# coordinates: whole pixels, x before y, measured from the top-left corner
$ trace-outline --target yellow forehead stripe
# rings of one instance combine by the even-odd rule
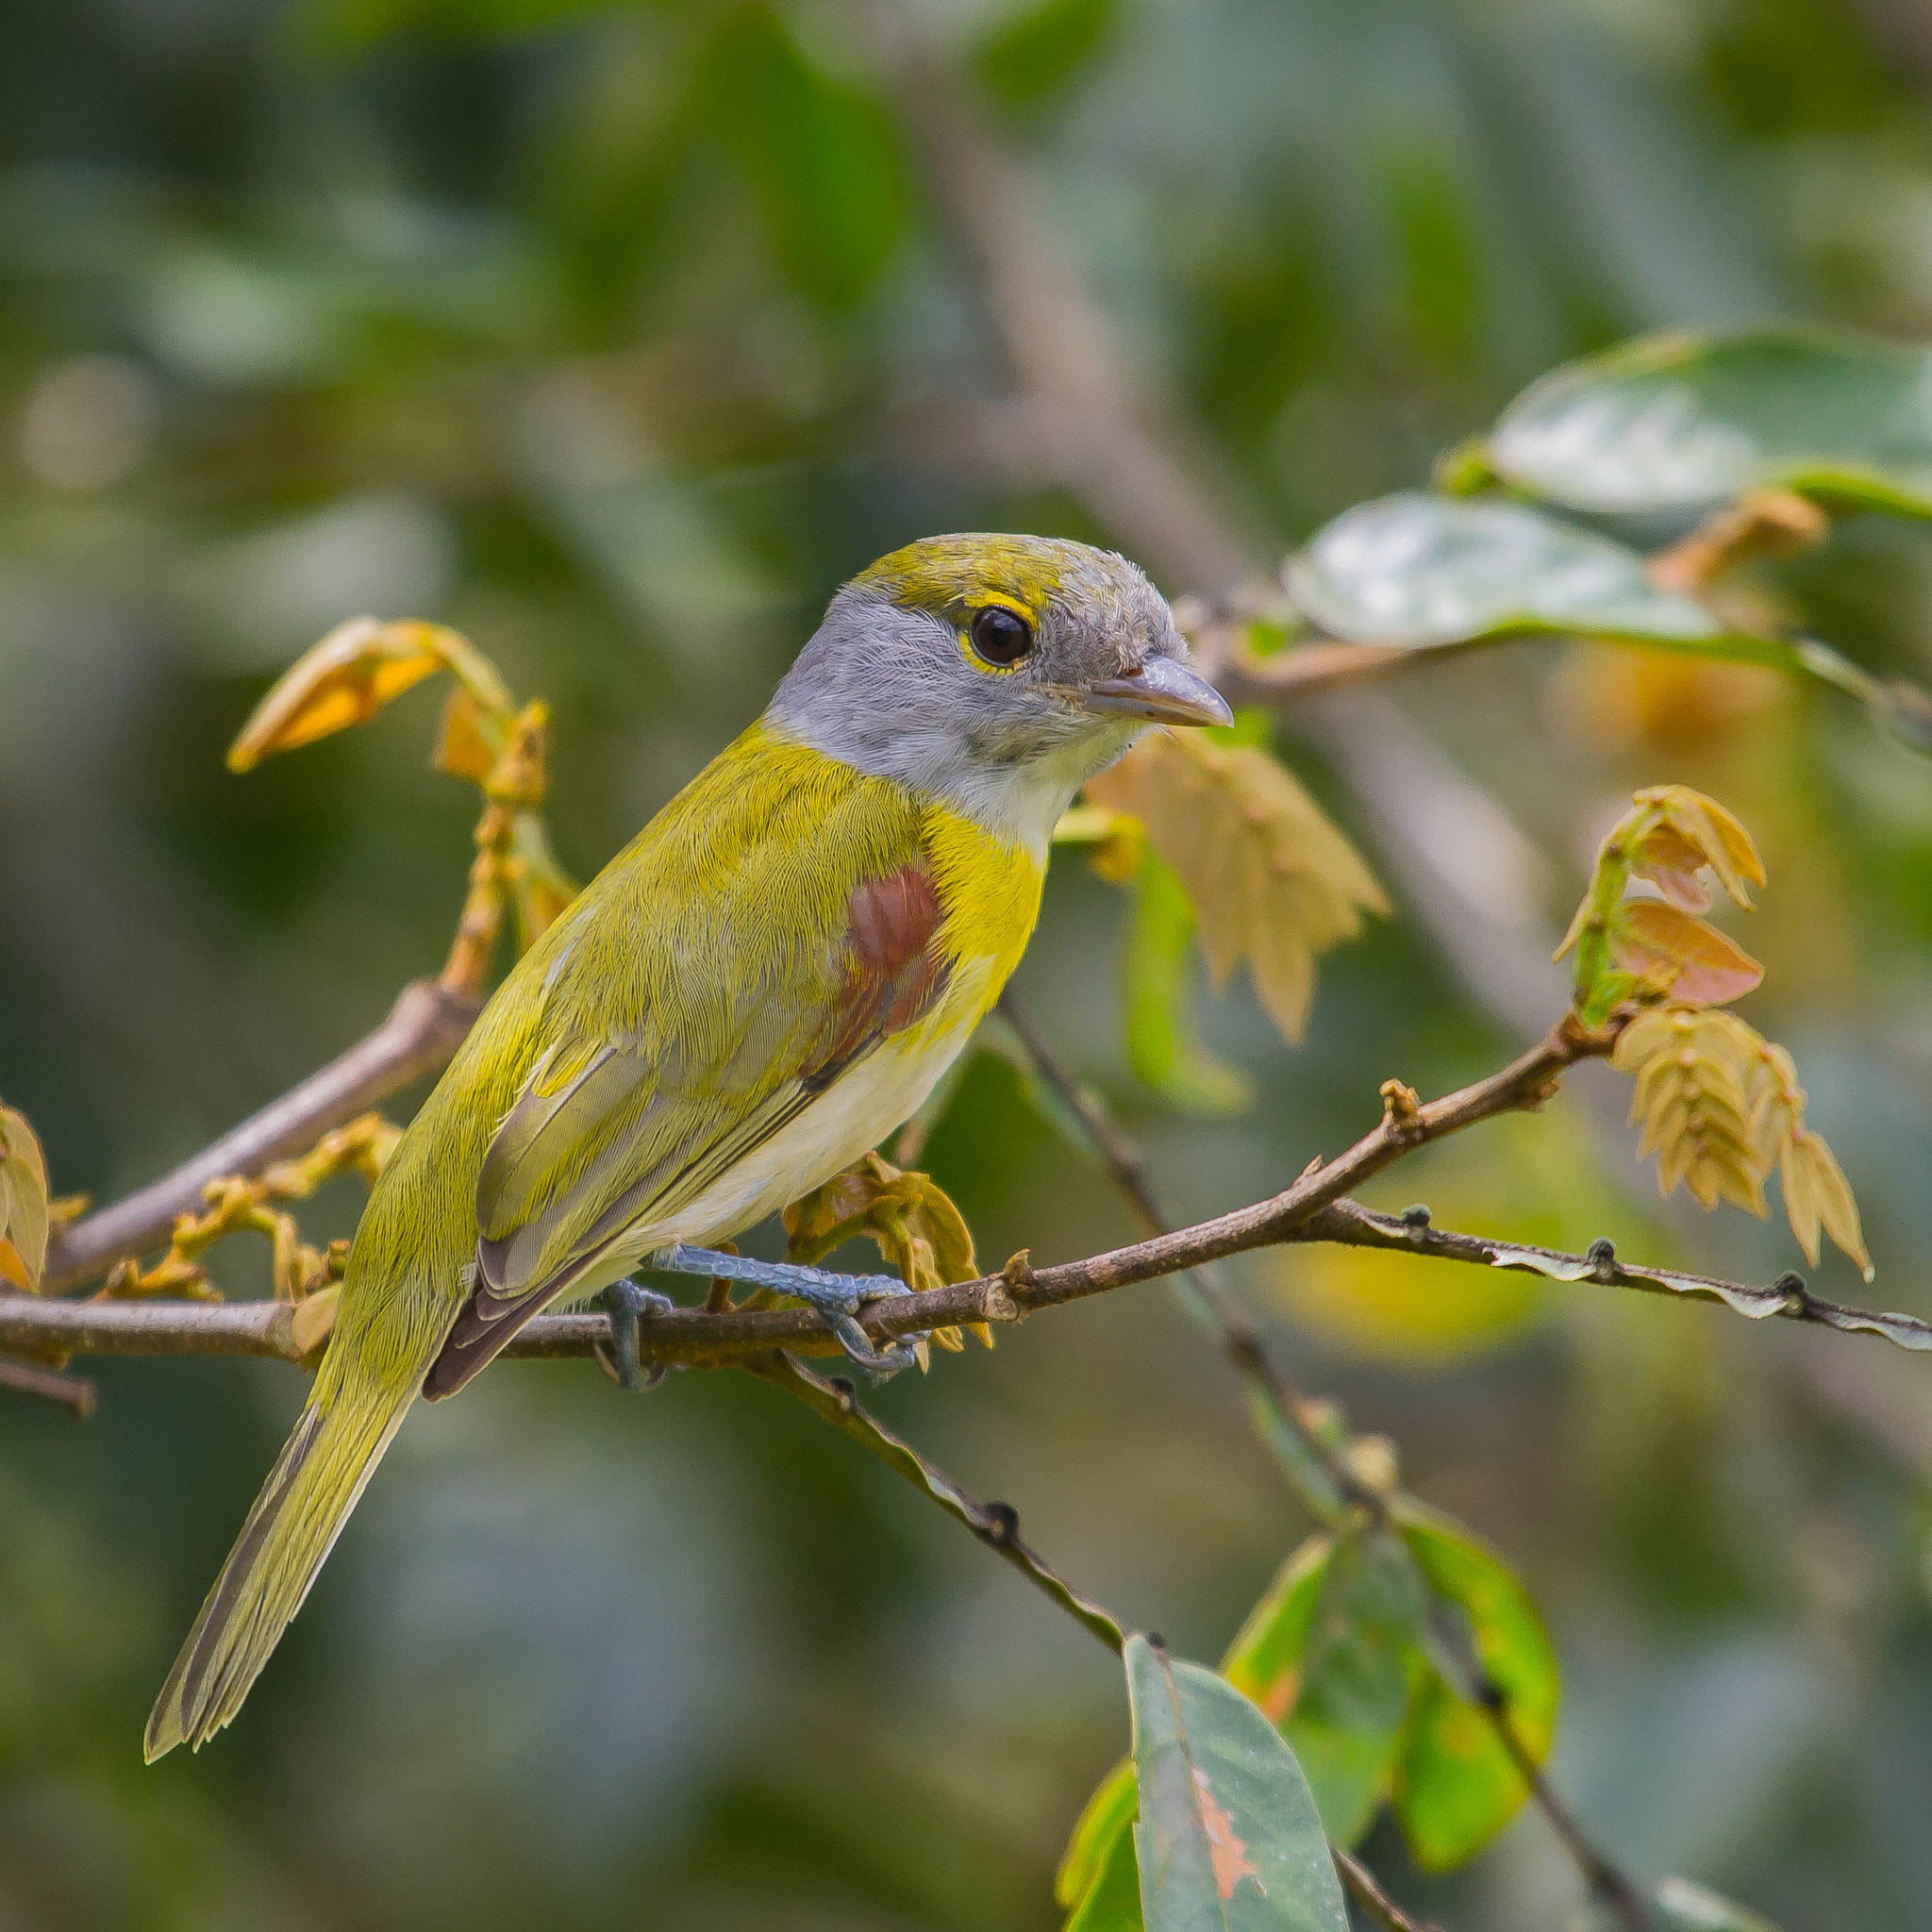
[[[884,590],[896,603],[961,618],[968,608],[990,603],[1001,603],[1038,623],[1061,581],[1062,562],[1057,545],[1046,540],[988,535],[921,540],[885,557],[859,575],[856,582]]]

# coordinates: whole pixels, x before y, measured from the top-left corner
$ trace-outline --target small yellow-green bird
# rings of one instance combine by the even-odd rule
[[[150,1762],[185,1740],[197,1748],[234,1718],[414,1399],[453,1395],[534,1316],[560,1300],[605,1296],[625,1380],[637,1379],[637,1316],[665,1303],[625,1277],[638,1266],[751,1279],[811,1300],[868,1368],[889,1372],[907,1352],[874,1355],[852,1311],[902,1283],[712,1255],[705,1247],[758,1222],[841,1171],[909,1116],[960,1050],[1018,962],[1038,916],[1051,830],[1077,790],[1150,724],[1226,724],[1227,705],[1194,670],[1164,599],[1127,559],[1068,541],[958,534],[916,542],[878,561],[841,590],[760,719],[688,785],[594,880],[508,974],[395,1150],[368,1204],[349,1258],[335,1332],[307,1406],[171,1671],[145,1732]]]

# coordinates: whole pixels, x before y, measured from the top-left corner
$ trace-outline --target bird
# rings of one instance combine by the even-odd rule
[[[638,1320],[670,1303],[634,1279],[639,1269],[749,1279],[811,1302],[858,1361],[882,1374],[910,1358],[904,1344],[875,1353],[853,1311],[904,1283],[722,1255],[712,1249],[846,1169],[915,1111],[996,999],[1036,925],[1053,828],[1079,788],[1152,726],[1228,724],[1229,707],[1195,668],[1165,598],[1128,558],[1078,542],[1028,535],[958,534],[919,540],[881,558],[841,588],[761,715],[662,808],[527,950],[491,997],[377,1178],[347,1257],[336,1324],[308,1402],[165,1680],[144,1735],[149,1763],[184,1742],[197,1749],[234,1719],[415,1400],[454,1396],[538,1313],[562,1301],[608,1306],[620,1379],[638,1386]]]

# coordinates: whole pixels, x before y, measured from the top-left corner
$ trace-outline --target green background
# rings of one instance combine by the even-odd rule
[[[1932,50],[1907,0],[1058,1],[1042,8],[572,5],[566,0],[21,0],[0,15],[0,1091],[41,1128],[58,1189],[116,1193],[194,1148],[375,1024],[402,981],[437,965],[460,900],[475,793],[426,768],[434,699],[234,779],[221,753],[272,675],[335,621],[366,609],[457,624],[557,714],[553,828],[564,861],[587,875],[754,713],[838,582],[881,551],[936,528],[1024,527],[1124,541],[1043,470],[1022,425],[978,412],[1008,391],[976,273],[921,173],[927,102],[896,74],[913,38],[979,99],[1059,262],[1106,304],[1149,412],[1263,562],[1357,500],[1407,487],[1549,364],[1640,330],[1794,316],[1932,337]],[[408,1427],[239,1725],[201,1758],[139,1766],[147,1704],[302,1395],[286,1368],[189,1360],[93,1364],[102,1410],[89,1425],[0,1394],[0,1928],[1021,1928],[1052,1926],[1051,1871],[1081,1803],[1127,1741],[1119,1666],[956,1526],[778,1392],[733,1375],[683,1375],[631,1402],[583,1365],[508,1367]],[[1889,1932],[1932,1920],[1932,1391],[1924,1363],[1863,1342],[1626,1296],[1346,1260],[1237,1267],[1297,1374],[1397,1441],[1413,1488],[1486,1534],[1543,1604],[1568,1674],[1555,1774],[1598,1837],[1637,1872],[1686,1871],[1807,1932]],[[1547,865],[1513,906],[1525,945],[1561,928],[1594,842],[1636,784],[1682,779],[1721,795],[1758,835],[1773,882],[1742,939],[1770,967],[1747,1015],[1790,1049],[1865,1210],[1878,1283],[1829,1261],[1820,1291],[1932,1316],[1932,774],[1825,694],[1530,644],[1414,671],[1390,693],[1517,817]],[[885,1391],[878,1407],[1119,1615],[1210,1661],[1304,1530],[1223,1366],[1158,1287],[1044,1319]],[[1119,1040],[1120,896],[1064,856],[1018,986],[1071,1059],[1119,1103],[1174,1208],[1195,1217],[1259,1196],[1369,1124],[1385,1076],[1431,1091],[1487,1070],[1522,1042],[1432,938],[1422,902],[1304,718],[1282,747],[1384,873],[1398,916],[1327,961],[1308,1044],[1283,1045],[1241,985],[1201,1007],[1204,1039],[1253,1080],[1250,1111],[1189,1119],[1133,1086]],[[1490,1127],[1371,1195],[1464,1226],[1764,1279],[1798,1259],[1782,1225],[1660,1204],[1619,1126],[1622,1084],[1597,1069],[1538,1122]],[[1074,1257],[1127,1236],[1125,1215],[987,1059],[927,1149],[990,1256]],[[1866,515],[1776,583],[1802,620],[1874,669],[1932,679],[1932,536]],[[1423,1879],[1384,1825],[1364,1855],[1405,1902],[1486,1932],[1559,1927],[1575,1881],[1533,1816],[1464,1874]],[[359,1193],[341,1183],[304,1221],[311,1240],[350,1227]],[[1498,858],[1481,822],[1444,821],[1447,846],[1480,872]],[[219,1262],[232,1292],[259,1292],[266,1257],[240,1241]]]

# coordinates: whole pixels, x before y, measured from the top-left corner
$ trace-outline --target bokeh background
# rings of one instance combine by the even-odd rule
[[[1914,0],[1116,0],[894,8],[489,0],[15,0],[0,13],[0,1090],[40,1126],[58,1188],[108,1195],[154,1174],[343,1046],[441,956],[461,892],[475,794],[427,769],[433,699],[234,779],[221,753],[272,675],[335,621],[364,610],[452,622],[557,708],[556,841],[586,875],[751,716],[842,576],[933,528],[1027,527],[1122,541],[1180,591],[1174,558],[1022,420],[977,249],[935,178],[959,111],[1024,183],[1047,263],[1100,300],[1142,415],[1257,565],[1357,499],[1407,485],[1547,365],[1641,329],[1801,316],[1932,336],[1932,30]],[[736,1375],[687,1375],[626,1401],[583,1364],[508,1367],[408,1427],[239,1725],[201,1758],[139,1764],[146,1706],[303,1393],[275,1365],[103,1361],[92,1424],[0,1395],[0,1926],[10,1932],[171,1928],[1045,1928],[1064,1834],[1127,1733],[1116,1665],[984,1551],[802,1408]],[[1802,1932],[1884,1932],[1932,1924],[1932,1384],[1882,1345],[1584,1289],[1311,1255],[1237,1269],[1298,1376],[1396,1441],[1413,1486],[1491,1539],[1544,1606],[1568,1677],[1556,1774],[1598,1836],[1638,1871],[1686,1870]],[[1364,802],[1320,713],[1284,719],[1283,748],[1391,881],[1397,915],[1327,962],[1309,1042],[1291,1050],[1241,987],[1201,1005],[1206,1041],[1251,1080],[1246,1111],[1191,1118],[1134,1085],[1120,1043],[1120,895],[1062,861],[1019,986],[1066,1054],[1124,1113],[1174,1208],[1195,1216],[1257,1196],[1368,1124],[1384,1076],[1440,1091],[1521,1043],[1520,961],[1559,927],[1594,840],[1635,783],[1682,778],[1723,795],[1758,834],[1774,882],[1745,939],[1771,968],[1749,1015],[1790,1048],[1865,1209],[1883,1305],[1932,1316],[1932,773],[1845,709],[1765,676],[1548,644],[1416,671],[1388,692],[1438,752],[1395,733],[1396,780],[1446,806],[1438,855],[1489,922],[1451,934],[1383,800]],[[1211,1659],[1306,1526],[1248,1428],[1237,1387],[1155,1286],[1068,1311],[884,1391],[878,1407],[1120,1613]],[[1604,1078],[1405,1169],[1377,1205],[1427,1198],[1442,1222],[1765,1278],[1798,1258],[1781,1225],[1659,1203]],[[1127,1235],[1119,1205],[985,1058],[926,1151],[991,1256],[1072,1257]],[[1784,580],[1807,623],[1873,666],[1932,677],[1932,537],[1865,517]],[[1576,1891],[1541,1821],[1525,1816],[1468,1873],[1424,1880],[1384,1827],[1366,1854],[1406,1901],[1484,1932],[1552,1932]],[[311,1239],[349,1228],[359,1196],[345,1183],[307,1218]],[[262,1254],[223,1258],[231,1292],[261,1292]],[[1822,1291],[1869,1294],[1839,1262]]]

